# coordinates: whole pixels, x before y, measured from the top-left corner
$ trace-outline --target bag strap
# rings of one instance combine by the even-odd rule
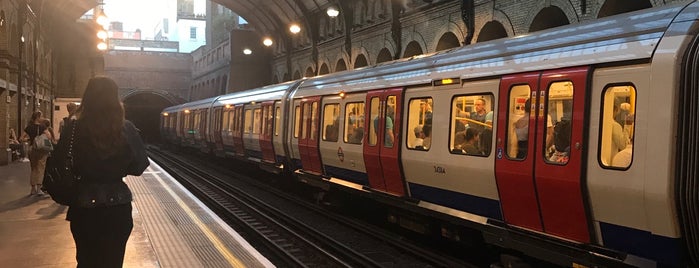
[[[73,121],[70,138],[69,142],[68,147],[67,155],[66,155],[68,163],[72,168],[73,166],[73,158],[72,151],[73,145],[75,138],[75,134],[76,130],[77,120],[73,120]]]

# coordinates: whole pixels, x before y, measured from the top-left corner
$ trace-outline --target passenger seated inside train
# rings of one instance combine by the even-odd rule
[[[480,142],[479,138],[480,134],[478,130],[475,128],[468,128],[465,132],[465,140],[462,146],[461,146],[464,153],[468,154],[469,155],[481,155],[482,153],[479,147],[479,142]]]
[[[554,163],[563,164],[567,163],[569,159],[571,138],[571,130],[572,124],[570,119],[563,119],[555,125],[553,133],[554,153],[549,157],[548,161]]]
[[[416,149],[423,150],[425,149],[423,145],[424,139],[423,127],[420,125],[419,125],[414,128],[414,134],[416,138],[413,141],[413,147]]]

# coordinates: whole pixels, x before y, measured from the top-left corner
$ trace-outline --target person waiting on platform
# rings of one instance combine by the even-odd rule
[[[126,245],[133,227],[132,210],[132,193],[122,179],[127,175],[141,175],[148,165],[144,146],[135,126],[124,118],[124,110],[118,96],[118,87],[112,79],[105,77],[95,77],[90,79],[83,96],[81,105],[76,112],[76,120],[72,120],[65,127],[62,136],[67,137],[74,135],[73,148],[74,172],[80,175],[81,179],[76,188],[76,193],[67,213],[67,218],[70,222],[70,227],[76,246],[76,257],[79,267],[122,267]],[[58,147],[63,149],[71,139],[60,139]]]
[[[30,195],[42,196],[44,194],[41,189],[43,182],[44,172],[49,152],[37,149],[31,146],[28,153],[30,164],[30,182],[31,188]],[[25,141],[29,141],[29,144],[33,144],[35,138],[42,134],[46,134],[47,138],[52,136],[45,126],[42,111],[37,111],[33,113],[29,123],[25,129],[20,140]]]

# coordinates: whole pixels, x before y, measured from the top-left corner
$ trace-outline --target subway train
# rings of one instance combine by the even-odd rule
[[[249,162],[269,172],[283,173],[322,189],[339,189],[366,198],[378,200],[412,214],[390,216],[399,225],[419,231],[423,219],[439,224],[442,236],[459,240],[459,233],[476,233],[485,243],[566,266],[581,267],[699,267],[699,89],[699,2],[684,2],[457,48],[352,70],[324,75],[223,95],[166,108],[161,114],[161,133],[167,142],[207,153]]]

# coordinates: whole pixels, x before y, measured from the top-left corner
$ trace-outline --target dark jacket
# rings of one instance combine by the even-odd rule
[[[126,120],[122,130],[126,141],[114,154],[107,156],[99,155],[83,128],[78,121],[73,149],[74,167],[75,173],[80,176],[78,183],[76,199],[72,204],[78,207],[101,207],[129,203],[132,199],[131,193],[127,186],[121,179],[127,175],[141,175],[149,164],[145,151],[144,145],[134,125]]]

